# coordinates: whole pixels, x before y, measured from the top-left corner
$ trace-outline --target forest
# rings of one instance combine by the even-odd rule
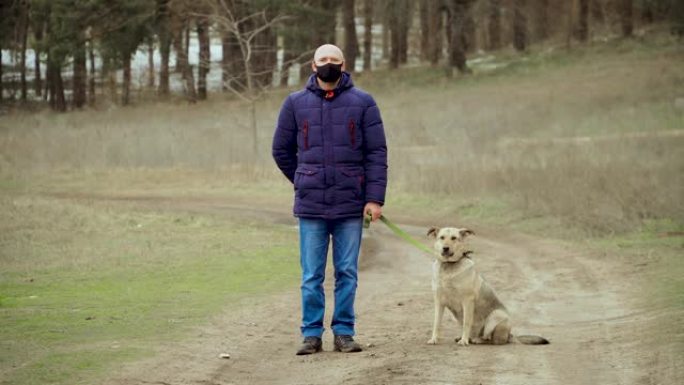
[[[336,43],[344,49],[348,69],[353,73],[425,64],[443,69],[445,76],[470,73],[468,58],[488,52],[507,49],[523,54],[535,43],[570,49],[574,46],[612,38],[634,38],[637,28],[665,24],[671,34],[684,35],[684,2],[676,0],[350,0],[337,1],[315,0],[2,0],[0,4],[0,45],[1,49],[0,104],[13,107],[46,106],[56,111],[68,111],[104,103],[128,105],[139,99],[181,97],[192,104],[207,99],[212,92],[228,94],[249,101],[271,88],[296,84],[309,73],[309,61],[314,48],[326,42]]]

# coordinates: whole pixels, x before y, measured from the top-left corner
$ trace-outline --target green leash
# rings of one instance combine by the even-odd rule
[[[395,234],[418,249],[432,255],[434,251],[424,245],[413,238],[407,233],[401,229],[382,214],[379,219]],[[372,216],[370,214],[364,218],[364,228],[369,228],[371,221]]]

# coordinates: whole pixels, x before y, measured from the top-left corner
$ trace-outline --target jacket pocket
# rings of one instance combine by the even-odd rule
[[[347,189],[352,190],[359,196],[363,195],[365,178],[365,170],[361,167],[355,167],[351,168],[341,168],[340,173],[344,176],[343,181],[338,181],[338,185],[342,187]]]
[[[294,183],[297,190],[304,189],[309,189],[322,188],[323,183],[321,182],[319,174],[319,170],[315,168],[301,167],[296,170]]]

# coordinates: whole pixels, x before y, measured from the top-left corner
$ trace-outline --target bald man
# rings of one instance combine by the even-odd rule
[[[355,332],[354,303],[357,285],[358,258],[362,231],[363,215],[369,215],[374,222],[380,217],[385,198],[387,179],[387,151],[383,125],[378,107],[370,95],[354,86],[350,74],[346,71],[343,51],[331,44],[325,44],[316,49],[311,66],[313,72],[304,89],[291,94],[285,99],[278,118],[273,140],[272,153],[277,166],[294,186],[294,214],[299,221],[302,307],[301,332],[304,341],[297,351],[298,356],[322,351],[322,336],[324,329],[325,294],[323,288],[328,247],[332,238],[333,262],[335,270],[334,311],[332,316],[333,350],[343,352],[360,352],[362,347],[353,339]]]

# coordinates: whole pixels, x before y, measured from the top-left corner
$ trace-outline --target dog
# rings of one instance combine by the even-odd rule
[[[441,228],[431,227],[426,234],[435,239],[434,247],[437,253],[433,266],[433,279],[432,283],[435,310],[432,336],[427,344],[438,344],[441,323],[445,307],[451,312],[462,327],[461,337],[456,339],[457,344],[464,346],[471,344],[490,344],[499,345],[514,342],[534,345],[550,343],[547,339],[539,336],[515,336],[511,334],[510,315],[493,290],[476,270],[474,261],[469,257],[472,253],[465,241],[468,236],[475,235],[472,230],[465,228]]]

